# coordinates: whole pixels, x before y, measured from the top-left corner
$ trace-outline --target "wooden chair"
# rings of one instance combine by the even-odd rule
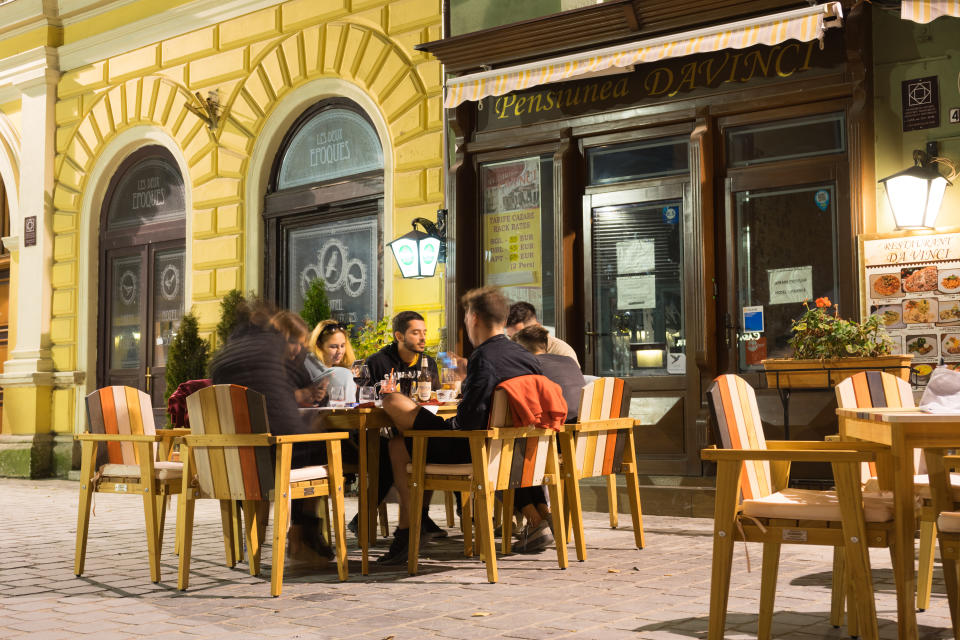
[[[157,583],[160,579],[160,562],[165,514],[164,504],[168,496],[181,492],[182,463],[157,460],[158,451],[168,452],[174,437],[187,434],[182,430],[156,430],[150,396],[132,387],[112,386],[96,390],[87,396],[86,403],[89,431],[76,436],[82,443],[79,504],[75,556],[75,575],[83,574],[93,493],[110,493],[139,496],[143,499],[151,580]]]
[[[492,518],[494,491],[547,485],[552,505],[562,505],[561,475],[554,431],[526,426],[514,428],[507,394],[502,390],[496,390],[493,395],[488,429],[469,431],[411,430],[405,434],[413,437],[413,455],[408,470],[411,475],[411,498],[410,513],[419,514],[422,507],[424,492],[428,490],[460,491],[465,497],[462,507],[465,542],[469,556],[469,540],[474,518],[477,526],[477,545],[485,562],[488,581],[494,583],[498,580]],[[468,439],[471,453],[471,464],[427,464],[426,459],[428,439],[434,437]],[[559,568],[566,569],[568,562],[562,509],[554,507],[551,515]],[[412,575],[417,574],[420,531],[420,519],[414,516],[410,520],[408,571]],[[509,553],[510,535],[504,530],[504,549]],[[504,527],[509,517],[504,517]]]
[[[259,575],[262,523],[258,523],[257,504],[262,501],[274,501],[274,514],[271,594],[276,597],[281,594],[290,500],[328,496],[332,499],[339,580],[347,580],[342,464],[340,442],[349,436],[344,432],[280,436],[270,436],[264,396],[254,391],[237,385],[215,385],[196,392],[187,398],[192,435],[186,437],[181,456],[184,462],[183,491],[183,509],[178,518],[182,547],[179,562],[178,589],[188,588],[195,502],[204,498],[220,500],[224,527],[224,543],[228,551],[233,546],[226,522],[230,516],[230,501],[242,500],[244,529],[251,575]],[[290,469],[293,444],[326,441],[328,464]]]
[[[719,640],[724,634],[734,541],[763,542],[763,555],[758,638],[770,638],[780,550],[782,544],[821,544],[844,548],[846,570],[860,625],[860,634],[869,640],[877,638],[878,631],[868,552],[869,547],[892,547],[893,505],[889,496],[861,493],[859,463],[873,460],[882,447],[858,443],[856,452],[850,443],[827,442],[765,441],[753,389],[742,379],[733,375],[722,375],[713,382],[706,394],[723,449],[713,447],[702,450],[702,459],[717,462],[717,481],[709,633],[710,640]],[[832,464],[837,491],[787,489],[790,461],[824,461]]]
[[[616,474],[625,476],[633,523],[635,542],[638,549],[643,549],[645,542],[643,528],[633,429],[637,422],[628,417],[630,392],[622,379],[608,377],[595,380],[587,384],[582,391],[577,424],[569,425],[559,434],[566,499],[564,505],[567,524],[573,529],[578,559],[582,562],[586,559],[579,480],[588,477],[607,477],[611,528],[618,527],[616,488]],[[504,537],[510,534],[505,528]]]

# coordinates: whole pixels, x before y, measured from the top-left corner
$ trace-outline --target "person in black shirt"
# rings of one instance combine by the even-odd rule
[[[367,358],[364,362],[368,367],[371,375],[371,384],[382,381],[391,371],[420,373],[421,359],[425,358],[434,389],[439,388],[439,376],[436,360],[424,353],[426,345],[426,326],[423,316],[414,311],[402,311],[394,316],[392,323],[394,342]]]
[[[586,383],[579,366],[573,359],[567,356],[548,353],[547,348],[549,341],[549,332],[542,325],[532,325],[513,334],[513,340],[535,355],[541,366],[545,376],[560,386],[568,408],[566,423],[576,422],[578,415],[582,390]]]
[[[464,321],[469,340],[476,347],[468,360],[466,377],[462,383],[463,395],[454,417],[444,420],[399,393],[384,395],[383,407],[401,433],[414,429],[456,429],[471,430],[487,428],[493,391],[501,382],[518,376],[543,374],[542,369],[533,355],[502,334],[509,309],[509,302],[497,288],[487,287],[467,292],[461,300],[466,313]],[[390,440],[389,447],[395,482],[400,498],[400,512],[398,524],[390,550],[377,561],[381,564],[398,564],[406,561],[409,536],[409,486],[406,466],[410,461],[410,452],[404,438],[397,437]],[[434,463],[470,463],[469,444],[464,440],[458,439],[435,438],[428,441],[427,460]]]

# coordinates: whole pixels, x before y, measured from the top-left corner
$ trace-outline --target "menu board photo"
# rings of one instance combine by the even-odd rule
[[[894,342],[894,353],[912,354],[917,384],[924,386],[933,370],[941,362],[949,366],[960,367],[960,233],[938,233],[940,234],[868,236],[861,238],[862,285],[864,289],[865,314],[879,316]]]

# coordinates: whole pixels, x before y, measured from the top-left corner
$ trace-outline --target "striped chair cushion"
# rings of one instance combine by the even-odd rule
[[[205,495],[219,499],[254,500],[269,499],[274,484],[274,459],[270,447],[211,446],[193,448],[200,488]],[[220,435],[269,433],[265,398],[257,392],[238,385],[214,385],[195,392],[186,399],[191,422],[191,432],[195,435]]]
[[[924,499],[931,499],[931,494],[929,476],[925,474],[914,475],[914,490],[916,495]],[[952,498],[955,502],[960,502],[960,473],[951,473],[950,478]],[[879,491],[879,480],[875,477],[871,477],[864,485],[863,490],[873,492]]]
[[[716,378],[707,392],[712,412],[717,426],[722,447],[729,449],[767,449],[754,391],[742,378],[727,373]],[[772,488],[770,466],[767,461],[744,461],[741,473],[741,492],[745,500],[762,498],[773,493]]]
[[[103,476],[113,477],[140,478],[140,468],[138,465],[116,464],[106,464],[101,469]],[[164,480],[178,478],[182,477],[182,463],[174,462],[159,461],[154,463],[154,473],[155,479]]]
[[[325,464],[291,469],[289,482],[293,483],[311,480],[324,479],[328,477],[328,470]]]
[[[86,403],[90,433],[97,434],[147,435],[156,434],[150,397],[140,390],[123,386],[111,386],[98,389],[87,396]],[[109,442],[104,446],[98,447],[97,468],[105,464],[139,465],[139,460],[132,442]]]
[[[938,516],[937,526],[941,533],[960,533],[960,512],[943,512]]]
[[[828,491],[793,489],[787,489],[756,499],[744,499],[743,504],[743,515],[759,518],[773,518],[793,520],[804,520],[841,521],[841,511],[835,491]],[[863,493],[864,517],[866,522],[887,522],[893,519],[894,509],[892,493]]]

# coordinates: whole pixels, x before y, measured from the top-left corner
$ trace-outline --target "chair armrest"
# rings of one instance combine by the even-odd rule
[[[184,437],[190,435],[192,430],[184,428],[175,428],[171,429],[156,429],[156,435],[166,438]]]
[[[467,439],[474,438],[481,438],[485,439],[491,436],[491,430],[434,430],[410,429],[403,433],[403,437],[424,438],[436,437],[441,438],[463,438]]]
[[[754,460],[804,462],[862,462],[875,460],[875,455],[870,452],[863,452],[848,450],[782,450],[756,449],[724,449],[708,448],[701,451],[702,460],[723,461],[741,461]]]
[[[830,451],[840,450],[847,451],[859,451],[880,452],[889,451],[889,446],[875,443],[856,441],[784,441],[775,440],[773,441],[768,440],[766,443],[767,449],[780,451],[791,450],[807,450]]]
[[[324,433],[271,436],[270,440],[276,444],[293,443],[313,442],[335,440],[343,440],[349,438],[349,433],[345,432],[324,432]]]
[[[564,426],[570,427],[575,432],[587,432],[604,431],[612,429],[616,429],[631,428],[638,425],[639,421],[629,418],[618,418],[614,419],[583,421]]]
[[[113,434],[100,434],[84,433],[74,435],[75,439],[83,441],[104,441],[108,442],[112,441],[119,442],[158,442],[165,438],[161,436],[155,435]]]

